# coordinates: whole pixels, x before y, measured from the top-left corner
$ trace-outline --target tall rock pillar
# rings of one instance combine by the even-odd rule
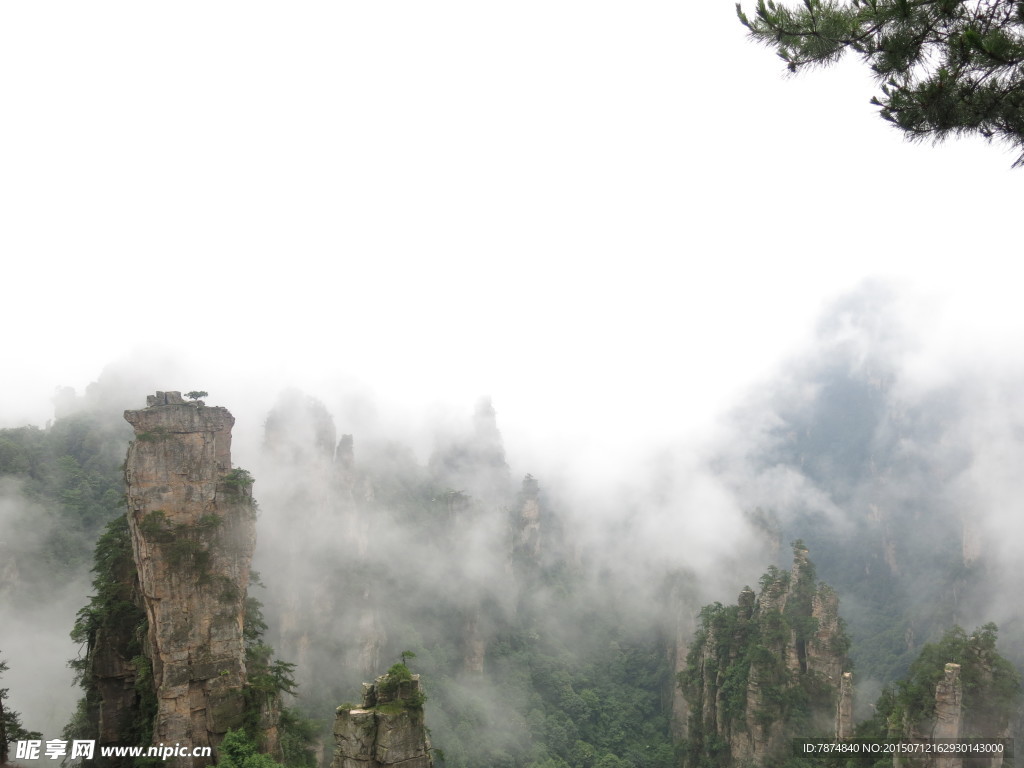
[[[836,716],[836,738],[840,740],[854,738],[853,706],[853,676],[851,672],[844,672],[841,677]]]
[[[147,647],[158,704],[153,730],[153,744],[187,747],[217,746],[227,730],[241,726],[245,713],[246,668],[243,629],[246,596],[255,541],[255,517],[251,496],[251,480],[245,471],[232,471],[230,449],[233,418],[228,409],[183,401],[178,392],[160,392],[147,398],[148,408],[124,412],[135,433],[125,464],[129,529],[148,626]],[[179,768],[199,768],[213,762],[208,758],[188,758],[167,760]],[[272,743],[276,734],[265,731]]]
[[[932,736],[937,739],[958,739],[961,735],[963,717],[962,712],[962,686],[960,678],[960,664],[947,663],[944,668],[944,678],[937,683],[935,694],[935,725]],[[957,754],[939,756],[936,761],[936,768],[960,768],[963,759]]]

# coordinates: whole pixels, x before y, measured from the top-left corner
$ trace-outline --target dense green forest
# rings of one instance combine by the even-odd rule
[[[90,569],[94,544],[107,523],[121,513],[124,490],[121,467],[131,431],[118,414],[85,411],[58,418],[46,430],[30,426],[0,430],[0,481],[4,496],[12,505],[17,499],[17,510],[5,519],[7,528],[0,554],[5,567],[15,578],[5,579],[0,589],[13,605],[30,604],[46,596],[49,588]]]

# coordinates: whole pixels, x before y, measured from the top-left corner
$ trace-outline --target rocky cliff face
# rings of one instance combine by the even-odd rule
[[[399,765],[403,768],[432,768],[431,747],[424,724],[422,701],[418,674],[406,680],[397,679],[394,674],[378,677],[374,684],[365,684],[360,707],[338,707],[334,729],[336,748],[332,768],[382,768]]]
[[[148,620],[147,649],[157,701],[152,743],[216,746],[227,730],[242,726],[246,711],[245,688],[247,682],[243,625],[255,536],[255,519],[249,474],[231,467],[231,429],[235,420],[225,408],[183,401],[178,392],[161,392],[147,398],[147,409],[125,411],[125,418],[136,431],[125,466],[129,530],[143,604]],[[275,751],[276,725],[273,713],[265,710],[260,724],[269,751]],[[210,759],[179,758],[177,765],[186,768],[210,764]]]
[[[839,693],[847,643],[838,616],[838,599],[829,587],[817,584],[806,550],[797,545],[791,572],[772,568],[762,579],[758,595],[748,588],[741,592],[736,606],[709,605],[702,612],[702,627],[695,636],[682,678],[683,689],[690,711],[688,765],[696,765],[710,758],[724,765],[761,764],[784,754],[793,736],[816,734],[832,737],[838,728],[850,727],[837,722],[847,710]]]

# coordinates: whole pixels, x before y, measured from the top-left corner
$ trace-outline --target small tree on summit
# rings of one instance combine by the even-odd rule
[[[194,390],[186,393],[185,396],[191,400],[195,401],[208,396],[209,393],[205,391]]]

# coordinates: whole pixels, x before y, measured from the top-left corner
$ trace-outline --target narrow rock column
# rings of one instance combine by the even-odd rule
[[[152,744],[187,747],[217,746],[227,730],[241,726],[245,713],[244,689],[246,678],[243,621],[255,536],[255,517],[251,499],[251,480],[245,472],[232,472],[230,450],[233,418],[227,409],[183,401],[178,392],[159,392],[147,399],[148,408],[124,412],[135,433],[125,464],[129,527],[148,624],[147,646],[158,703]],[[207,758],[171,758],[166,765],[182,768],[199,768],[213,762]]]
[[[853,711],[853,676],[851,672],[844,672],[841,676],[836,718],[836,739],[851,739],[854,734]]]
[[[962,724],[962,687],[960,679],[960,664],[946,663],[943,678],[936,686],[935,698],[936,702],[935,713],[935,724],[933,735],[935,739],[960,739]],[[936,768],[960,768],[963,760],[957,755],[943,756],[936,759]]]

